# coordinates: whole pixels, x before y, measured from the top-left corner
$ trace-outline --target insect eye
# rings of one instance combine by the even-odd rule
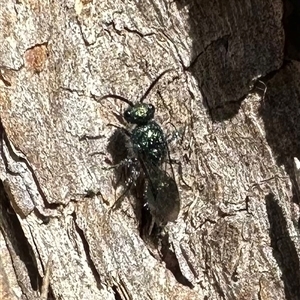
[[[124,117],[127,122],[132,123],[132,116],[131,111],[132,110],[128,109],[124,112]]]
[[[153,119],[154,116],[155,109],[154,105],[150,104],[148,106],[148,110],[149,114]]]
[[[125,118],[128,117],[130,117],[130,113],[127,109],[124,113]]]

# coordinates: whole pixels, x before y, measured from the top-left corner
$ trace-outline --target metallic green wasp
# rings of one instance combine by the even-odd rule
[[[100,99],[113,98],[117,99],[128,104],[128,108],[124,112],[123,116],[126,122],[132,124],[133,128],[130,131],[123,127],[111,125],[121,130],[129,139],[130,143],[128,151],[129,156],[118,164],[126,166],[129,171],[129,177],[126,191],[116,202],[114,206],[117,207],[125,193],[130,189],[142,171],[145,178],[146,186],[144,189],[144,196],[151,213],[157,223],[164,224],[170,221],[175,221],[178,215],[180,208],[180,200],[178,188],[174,176],[174,172],[171,163],[169,150],[165,135],[161,127],[154,119],[155,109],[154,105],[143,102],[149,93],[160,78],[171,70],[166,70],[159,75],[152,83],[140,100],[135,104],[122,96],[111,94],[105,96]]]

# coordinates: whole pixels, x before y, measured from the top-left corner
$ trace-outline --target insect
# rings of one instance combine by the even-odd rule
[[[151,212],[154,216],[158,224],[162,224],[168,221],[176,221],[180,208],[180,201],[178,188],[175,180],[173,176],[169,175],[166,171],[157,169],[149,178],[150,178],[146,187],[146,196],[148,205]]]
[[[169,221],[175,221],[178,215],[180,207],[179,191],[174,176],[174,172],[171,164],[168,146],[164,133],[160,125],[154,119],[155,109],[154,105],[143,102],[152,89],[162,76],[172,70],[168,69],[161,73],[151,84],[139,101],[135,104],[129,100],[121,96],[111,94],[101,97],[100,100],[108,98],[114,98],[126,103],[129,105],[123,115],[126,122],[133,125],[133,129],[129,131],[125,128],[110,124],[108,124],[119,129],[129,138],[131,150],[130,156],[117,165],[127,165],[131,171],[129,180],[130,184],[125,192],[114,204],[117,205],[125,193],[129,190],[139,174],[141,169],[145,177],[146,186],[144,195],[149,206],[151,213],[157,222],[161,223],[165,223]]]

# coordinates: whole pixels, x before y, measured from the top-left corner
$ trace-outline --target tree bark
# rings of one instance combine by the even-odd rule
[[[299,93],[300,64],[297,60],[299,50],[292,40],[286,45],[284,28],[295,29],[291,24],[298,14],[291,5],[284,8],[281,1],[198,1],[194,0],[162,1],[1,1],[0,70],[0,115],[1,119],[0,200],[0,287],[2,299],[294,299],[300,299],[299,187],[297,160],[300,156]],[[168,69],[173,69],[163,76],[144,101],[156,107],[155,120],[161,125],[167,137],[173,136],[175,126],[180,137],[169,144],[171,160],[182,162],[173,164],[181,201],[180,214],[175,222],[169,222],[159,235],[141,235],[144,190],[137,184],[126,194],[118,209],[110,209],[127,187],[119,182],[127,181],[129,176],[108,168],[108,161],[115,163],[129,148],[112,124],[123,126],[119,121],[126,107],[122,100],[98,100],[106,94],[118,94],[136,103],[158,75]]]

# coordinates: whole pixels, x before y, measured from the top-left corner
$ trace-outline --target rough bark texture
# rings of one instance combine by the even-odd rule
[[[279,0],[256,0],[200,1],[193,0],[111,1],[2,1],[0,13],[0,92],[1,142],[0,177],[1,181],[0,222],[0,281],[1,299],[193,299],[300,299],[299,232],[299,191],[294,170],[294,157],[300,158],[300,128],[299,121],[300,68],[298,44],[292,42],[295,31],[284,32],[284,28],[296,29],[300,13],[290,2],[285,5]],[[146,100],[156,106],[156,119],[170,136],[174,130],[170,122],[183,134],[180,142],[170,144],[172,158],[182,162],[182,171],[175,163],[174,167],[181,198],[181,212],[176,222],[168,223],[156,244],[149,238],[140,238],[141,213],[141,192],[134,188],[115,211],[108,210],[125,188],[116,184],[117,176],[113,170],[106,170],[107,162],[123,148],[118,146],[116,130],[106,124],[119,124],[116,116],[124,111],[125,105],[117,100],[96,101],[102,96],[113,92],[136,102],[153,80],[163,71],[170,68],[174,69],[163,77]],[[84,197],[86,190],[100,191],[96,196]],[[286,35],[291,38],[284,57]],[[259,77],[266,83],[266,92],[262,83],[255,84]]]

